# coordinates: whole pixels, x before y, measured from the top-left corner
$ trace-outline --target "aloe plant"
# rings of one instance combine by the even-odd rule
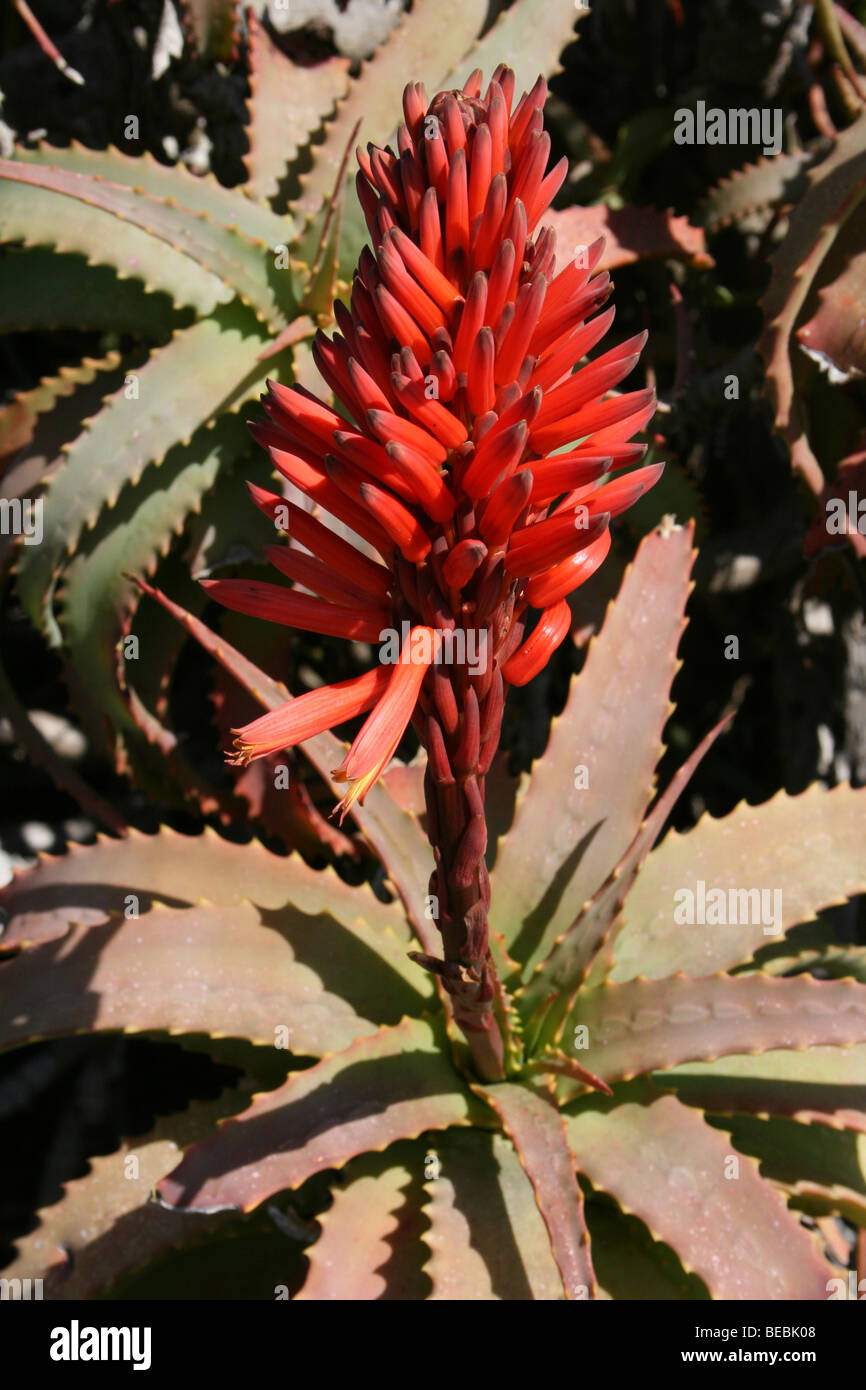
[[[3,890],[0,1044],[8,1048],[70,1033],[124,1032],[174,1038],[238,1069],[236,1087],[98,1158],[20,1242],[8,1277],[43,1277],[48,1298],[135,1294],[203,1248],[206,1260],[249,1252],[255,1296],[302,1298],[566,1299],[643,1297],[816,1300],[835,1296],[841,1265],[823,1235],[828,1214],[866,1225],[862,1134],[866,1120],[866,954],[809,925],[820,911],[866,889],[861,790],[815,788],[659,838],[694,770],[728,725],[717,724],[658,795],[655,781],[690,584],[694,530],[669,517],[643,541],[532,772],[516,786],[491,748],[469,760],[472,691],[455,676],[459,722],[438,745],[427,708],[433,790],[420,763],[384,765],[405,722],[374,672],[375,757],[369,767],[321,719],[301,736],[293,724],[366,677],[294,700],[284,683],[285,647],[230,622],[212,631],[184,565],[156,565],[184,527],[195,576],[243,612],[277,611],[259,581],[210,579],[214,569],[250,560],[237,465],[247,455],[235,411],[270,375],[272,426],[256,427],[275,461],[375,545],[393,572],[385,589],[409,610],[443,515],[420,519],[386,491],[409,478],[437,508],[452,487],[470,537],[450,535],[441,576],[462,619],[481,551],[470,512],[490,542],[499,616],[516,640],[495,651],[506,681],[528,680],[569,631],[562,566],[583,563],[576,539],[528,495],[539,477],[586,467],[589,455],[537,457],[559,443],[564,401],[598,378],[565,375],[518,451],[480,469],[482,431],[449,448],[435,483],[409,456],[427,431],[437,433],[528,381],[505,318],[492,377],[490,327],[437,350],[440,371],[471,347],[448,420],[410,395],[419,342],[392,370],[398,448],[375,487],[321,451],[309,421],[335,423],[303,353],[365,240],[362,212],[387,270],[390,165],[380,149],[368,151],[368,181],[382,192],[376,207],[342,199],[347,144],[363,117],[390,131],[407,67],[422,75],[427,51],[478,117],[477,64],[504,57],[550,69],[573,23],[519,3],[463,58],[484,15],[442,3],[418,6],[344,98],[290,211],[278,208],[285,158],[256,135],[255,102],[282,61],[254,50],[251,180],[260,199],[145,162],[120,181],[116,154],[73,151],[58,170],[40,150],[0,166],[25,202],[20,237],[48,236],[45,210],[60,198],[72,209],[62,233],[108,253],[78,218],[114,218],[131,234],[114,268],[144,256],[181,291],[180,262],[199,265],[203,298],[143,364],[110,355],[41,384],[4,422],[9,451],[30,440],[33,452],[13,473],[23,497],[39,478],[41,414],[64,407],[86,426],[48,481],[45,546],[18,552],[16,586],[31,616],[67,654],[66,676],[93,732],[131,761],[139,730],[154,749],[146,777],[165,764],[207,812],[218,807],[162,721],[169,669],[188,634],[221,666],[220,723],[237,734],[238,763],[293,741],[324,781],[338,768],[349,786],[342,804],[377,871],[368,885],[218,834],[128,831],[103,804],[90,804],[120,835],[40,861]],[[444,929],[437,898],[462,887],[462,835],[442,814],[449,761],[474,788],[466,942],[452,897]],[[544,204],[532,99],[512,114],[514,206]],[[544,232],[530,248],[513,339],[535,343],[550,247]],[[663,214],[637,222],[661,254],[705,255],[695,230]],[[282,588],[279,616],[323,618],[350,637],[359,614]],[[427,297],[392,264],[394,295],[375,296],[399,343],[406,293],[438,322]],[[457,186],[446,230],[447,273],[466,291],[458,242],[466,230]],[[613,252],[629,258],[632,221],[605,208],[581,224],[620,235]],[[117,637],[136,637],[160,657],[129,682]],[[267,722],[239,727],[231,706],[239,688],[276,718]],[[599,506],[630,495],[596,467],[585,487]],[[317,339],[317,356],[343,386],[338,340]],[[479,290],[447,296],[454,325],[479,307]],[[511,610],[535,599],[543,617],[527,639]],[[453,90],[432,104],[459,145]],[[193,388],[169,410],[167,391],[179,362]],[[362,290],[380,289],[370,251],[361,256]],[[252,492],[267,518],[278,498],[259,487],[252,460]],[[117,389],[95,416],[91,402],[107,379]],[[371,384],[348,372],[362,406]],[[605,413],[585,426],[591,440],[609,421]],[[381,405],[365,413],[373,432],[383,424]],[[349,578],[370,577],[357,552]]]
[[[667,716],[692,562],[691,528],[669,525],[645,539],[530,777],[495,811],[504,829],[491,849],[491,946],[507,996],[508,1076],[500,1083],[480,1083],[431,978],[409,961],[409,949],[433,950],[433,924],[425,910],[430,855],[419,822],[381,781],[351,812],[381,861],[394,900],[250,845],[170,832],[105,839],[19,874],[5,891],[4,1046],[71,1032],[121,1029],[195,1039],[246,1068],[247,1085],[174,1118],[94,1164],[21,1242],[9,1276],[43,1276],[49,1298],[79,1298],[109,1287],[132,1266],[196,1240],[250,1236],[262,1203],[282,1222],[286,1276],[267,1288],[260,1269],[255,1296],[340,1297],[524,1298],[623,1297],[826,1299],[839,1269],[802,1218],[840,1211],[862,1226],[866,1189],[858,1138],[865,1128],[866,952],[812,941],[799,924],[864,887],[863,792],[842,787],[746,806],[654,844],[674,802],[720,729],[712,731],[655,801],[653,773]],[[773,923],[676,926],[673,895],[703,880],[709,890],[782,887],[782,915]],[[276,707],[286,693],[190,615],[185,622],[264,703]],[[343,745],[322,733],[304,747],[316,764],[334,767]]]

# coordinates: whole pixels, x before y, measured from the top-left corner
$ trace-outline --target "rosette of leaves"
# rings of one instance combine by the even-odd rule
[[[821,1300],[848,1286],[820,1233],[829,1214],[866,1225],[866,950],[839,945],[816,914],[866,888],[865,791],[842,786],[747,806],[657,841],[675,801],[726,721],[709,734],[658,796],[654,782],[690,585],[692,530],[669,522],[644,540],[551,730],[547,752],[516,789],[500,768],[500,796],[490,797],[491,943],[503,988],[498,1010],[507,1043],[507,1079],[480,1085],[434,980],[408,958],[409,949],[435,950],[434,910],[426,896],[432,858],[417,816],[412,768],[401,768],[349,811],[382,867],[392,900],[261,848],[164,830],[46,857],[4,889],[1,1043],[7,1048],[62,1034],[121,1030],[176,1038],[242,1068],[243,1080],[220,1100],[159,1121],[156,1130],[95,1161],[22,1240],[8,1277],[44,1277],[46,1298],[165,1295],[181,1276],[200,1294],[219,1267],[244,1270],[244,1296],[373,1299],[743,1298]],[[700,880],[711,890],[781,889],[780,913],[735,912],[716,924],[677,925],[674,904]],[[149,589],[267,707],[285,701],[286,692],[202,623]],[[327,733],[305,743],[304,754],[325,773],[346,749]]]

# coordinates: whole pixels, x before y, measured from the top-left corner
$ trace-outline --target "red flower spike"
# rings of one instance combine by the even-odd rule
[[[454,154],[449,173],[448,190],[445,208],[445,232],[446,262],[450,271],[459,274],[463,267],[469,246],[469,225],[468,188],[465,152],[462,147]]]
[[[270,563],[286,577],[322,598],[339,605],[349,602],[361,604],[370,604],[371,596],[338,573],[329,565],[316,557],[296,548],[289,548],[275,544],[267,547],[265,553]]]
[[[401,257],[387,239],[379,248],[379,261],[383,281],[400,305],[417,323],[427,337],[431,337],[437,328],[447,326],[442,310],[410,275]]]
[[[469,437],[465,425],[434,396],[428,396],[425,381],[414,382],[405,377],[392,374],[392,386],[401,405],[449,450],[457,449]]]
[[[454,513],[455,499],[442,476],[422,453],[408,446],[392,441],[385,446],[386,456],[394,469],[404,482],[407,495],[412,494],[417,504],[435,521],[442,522],[449,520]]]
[[[470,497],[479,498],[487,496],[501,475],[506,474],[516,468],[526,447],[528,428],[525,421],[521,421],[502,432],[491,430],[477,450],[475,458],[464,474],[462,480],[463,489]]]
[[[250,489],[253,499],[297,544],[269,546],[268,556],[283,575],[312,592],[239,580],[208,581],[208,594],[232,608],[283,623],[380,644],[380,660],[367,676],[307,695],[237,732],[236,759],[263,756],[363,712],[367,720],[335,777],[349,783],[339,812],[364,800],[411,722],[429,755],[424,784],[445,963],[437,970],[482,1079],[503,1077],[503,1046],[492,1005],[498,988],[487,946],[488,885],[483,785],[497,749],[507,685],[532,680],[570,631],[568,596],[598,568],[611,546],[609,522],[659,477],[659,465],[609,476],[639,461],[645,448],[631,437],[647,425],[655,407],[651,390],[609,396],[635,369],[644,334],[587,360],[611,326],[613,310],[599,311],[611,292],[610,276],[599,270],[602,240],[571,261],[550,227],[535,229],[566,174],[564,161],[548,171],[550,141],[543,129],[544,79],[516,103],[513,72],[500,66],[486,90],[477,71],[460,91],[428,97],[416,83],[406,88],[395,152],[371,146],[359,155],[358,192],[371,236],[354,275],[349,303],[335,306],[336,334],[316,337],[313,354],[340,410],[296,386],[271,385],[255,433],[284,477],[359,537],[356,544],[335,534],[326,522],[262,489]],[[378,549],[383,564],[364,555],[364,541]],[[543,610],[534,629],[526,606]]]
[[[511,684],[521,686],[526,684],[545,667],[551,655],[561,644],[570,629],[572,617],[570,607],[564,598],[557,603],[543,611],[532,633],[503,667],[503,676]]]
[[[470,230],[483,212],[485,201],[492,176],[492,141],[489,127],[484,124],[477,127],[471,153],[471,167],[468,191],[468,209]]]
[[[611,467],[611,457],[578,456],[570,453],[533,462],[532,467],[533,480],[529,497],[534,504],[539,505],[550,502],[577,487],[581,487],[602,477]]]

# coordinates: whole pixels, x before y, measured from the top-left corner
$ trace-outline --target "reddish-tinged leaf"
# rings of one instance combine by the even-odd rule
[[[815,1122],[866,1132],[866,1044],[847,1048],[813,1047],[803,1051],[776,1051],[754,1056],[730,1056],[716,1062],[693,1062],[653,1078],[663,1088],[674,1088],[683,1103],[722,1113],[740,1112],[786,1116],[805,1123]]]
[[[237,1092],[226,1092],[216,1101],[194,1103],[187,1112],[161,1118],[150,1133],[124,1142],[115,1153],[91,1158],[87,1174],[64,1184],[64,1194],[58,1202],[37,1212],[38,1228],[17,1242],[17,1255],[4,1272],[4,1278],[43,1278],[45,1299],[81,1301],[105,1291],[124,1273],[193,1238],[209,1233],[225,1222],[225,1216],[171,1212],[148,1200],[156,1182],[176,1164],[184,1147],[211,1130],[215,1121],[242,1108],[245,1099]]]
[[[866,251],[861,250],[863,239],[862,228],[851,218],[833,251],[841,251],[843,242],[846,255],[844,267],[838,275],[818,291],[819,307],[812,317],[796,331],[796,336],[802,346],[836,382],[866,376],[866,322],[863,311],[866,294]]]
[[[659,978],[680,971],[693,976],[731,968],[751,958],[755,951],[799,922],[811,920],[818,911],[866,890],[866,840],[863,833],[866,791],[843,785],[827,791],[816,786],[794,798],[782,792],[760,807],[742,804],[728,816],[716,821],[705,815],[686,835],[671,831],[647,860],[625,905],[625,925],[615,944],[611,979],[622,982],[639,974]],[[774,936],[764,933],[764,925],[681,925],[674,921],[675,893],[686,888],[696,894],[699,879],[710,889],[736,890],[750,887],[781,890],[781,922]]]
[[[537,1204],[547,1227],[552,1249],[561,1277],[567,1300],[596,1298],[597,1287],[589,1249],[589,1237],[584,1216],[583,1197],[575,1176],[575,1157],[569,1145],[563,1119],[551,1099],[526,1085],[504,1083],[494,1086],[473,1085],[473,1090],[490,1104],[498,1116],[533,1187]]]
[[[567,1047],[577,1025],[588,1028],[589,1047],[580,1051],[579,1059],[604,1080],[610,1082],[695,1059],[708,1060],[738,1052],[756,1053],[781,1048],[805,1049],[816,1044],[848,1045],[866,1041],[866,986],[849,980],[821,981],[807,975],[788,979],[771,979],[758,974],[735,978],[722,974],[695,980],[681,975],[659,980],[638,979],[624,984],[608,984],[581,992],[562,1032]]]
[[[424,1148],[415,1146],[416,1171],[409,1169],[410,1156],[404,1161],[374,1154],[352,1164],[350,1172],[361,1171],[335,1190],[333,1204],[319,1219],[321,1237],[306,1251],[309,1261],[308,1276],[294,1301],[363,1301],[387,1299],[423,1300],[426,1282],[418,1267],[424,1251],[420,1244],[421,1212],[414,1189],[423,1171]]]
[[[609,270],[649,258],[676,258],[704,270],[715,263],[707,251],[703,229],[690,224],[686,217],[652,208],[632,208],[612,209],[604,204],[590,207],[574,207],[546,212],[544,222],[554,227],[557,235],[557,260],[563,262],[580,249],[585,250],[603,235],[606,243],[596,270]]]
[[[528,1300],[554,1301],[563,1299],[562,1281],[552,1254],[550,1240],[531,1185],[510,1141],[501,1134],[452,1129],[435,1138],[429,1158],[439,1161],[426,1184],[430,1199],[426,1211],[431,1227],[422,1237],[432,1252],[425,1269],[433,1284],[431,1301]]]
[[[565,934],[556,941],[548,957],[539,965],[519,996],[524,1016],[536,1016],[547,1040],[558,1040],[558,1029],[590,967],[606,940],[635,880],[641,866],[673,807],[702,759],[733,716],[728,716],[709,732],[676,773],[638,832],[629,848],[604,885]]]
[[[7,923],[0,946],[7,950],[64,936],[71,925],[102,925],[128,907],[127,895],[134,894],[140,914],[149,911],[155,900],[177,907],[188,906],[203,898],[232,908],[250,900],[263,909],[276,910],[289,903],[300,913],[312,918],[327,911],[346,926],[361,918],[394,934],[396,941],[409,945],[411,938],[400,905],[381,903],[366,885],[348,885],[330,868],[313,871],[297,856],[285,858],[272,854],[257,842],[241,845],[228,842],[207,827],[199,836],[182,835],[165,826],[153,837],[132,829],[125,840],[99,839],[95,845],[86,847],[71,845],[62,857],[42,857],[34,868],[17,874],[0,892],[0,907]]]
[[[535,766],[525,791],[518,794],[513,824],[501,840],[492,874],[491,925],[505,937],[510,953],[532,966],[545,957],[556,938],[567,929],[633,841],[652,792],[653,771],[661,749],[661,733],[670,710],[669,689],[677,668],[676,651],[682,629],[692,556],[691,526],[655,533],[645,539],[626,575],[616,603],[609,608],[602,634],[592,642],[584,668],[574,680],[563,715],[554,720],[546,754]],[[643,654],[650,649],[656,654],[649,668]],[[578,769],[585,768],[589,786]]]
[[[251,11],[248,16],[251,95],[249,101],[250,122],[247,128],[249,152],[244,159],[249,175],[245,188],[254,198],[269,199],[275,194],[288,166],[349,88],[349,59],[334,56],[313,66],[298,66],[283,54]]]
[[[7,1047],[62,1034],[95,1031],[160,1031],[241,1037],[259,1045],[275,1045],[278,1028],[288,1029],[288,1048],[297,1054],[317,1056],[348,1046],[355,1038],[375,1032],[376,1024],[356,1014],[348,1000],[329,991],[313,969],[295,960],[289,942],[278,932],[263,925],[251,904],[227,908],[204,903],[181,911],[156,905],[148,914],[96,927],[73,927],[62,940],[24,951],[0,969],[5,1004],[0,1019],[0,1046]],[[328,931],[326,916],[316,923],[318,931]]]
[[[810,445],[794,383],[791,358],[791,338],[808,297],[826,257],[848,217],[854,214],[866,191],[866,112],[838,136],[832,153],[808,173],[808,187],[791,212],[786,236],[772,257],[770,283],[761,305],[765,316],[765,327],[757,347],[766,364],[767,386],[773,408],[775,427],[790,448],[792,467],[802,473],[805,482],[816,496],[820,495],[824,481],[823,471]]]
[[[349,1159],[370,1150],[380,1150],[398,1139],[413,1138],[427,1130],[466,1124],[479,1118],[480,1106],[453,1070],[440,1025],[408,1018],[396,1027],[383,1029],[301,1073],[295,1074],[280,1088],[257,1097],[241,1119],[220,1127],[217,1135],[188,1151],[179,1167],[159,1184],[158,1193],[168,1205],[207,1210],[229,1207],[250,1210],[282,1188],[297,1187],[314,1173],[343,1166]]]
[[[580,1172],[616,1198],[623,1210],[639,1216],[655,1235],[676,1250],[686,1269],[701,1276],[715,1299],[824,1300],[833,1270],[818,1254],[817,1246],[775,1190],[760,1177],[753,1160],[740,1156],[738,1178],[726,1178],[731,1156],[731,1142],[694,1111],[643,1081],[618,1088],[614,1098],[592,1096],[568,1106],[565,1129]]]

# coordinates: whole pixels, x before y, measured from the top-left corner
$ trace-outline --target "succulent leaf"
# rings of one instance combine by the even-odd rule
[[[201,898],[232,909],[250,900],[264,912],[275,912],[289,904],[298,913],[314,919],[327,912],[351,932],[357,920],[408,945],[412,940],[402,910],[395,904],[381,903],[366,885],[348,885],[331,869],[312,870],[297,854],[288,859],[272,853],[255,841],[243,846],[223,839],[208,827],[200,835],[183,835],[165,826],[154,836],[132,829],[123,841],[103,837],[90,847],[71,845],[64,856],[42,856],[34,869],[20,872],[0,892],[0,902],[7,925],[0,942],[4,951],[65,937],[72,924],[102,925],[123,912],[128,893],[136,896],[140,913],[149,911],[157,900],[175,907],[191,906]]]
[[[277,248],[291,240],[291,223],[285,224],[282,239],[272,245],[262,239],[253,239],[237,230],[212,220],[208,215],[195,213],[168,198],[158,198],[93,175],[72,173],[54,166],[42,167],[18,161],[0,159],[0,179],[28,187],[35,187],[95,207],[139,229],[189,257],[222,280],[274,332],[284,327],[296,304],[291,269],[277,270]],[[60,207],[54,206],[54,217],[64,217]]]
[[[697,980],[680,975],[660,980],[641,979],[581,991],[563,1029],[568,1038],[579,1025],[589,1029],[590,1046],[579,1056],[594,1073],[608,1083],[692,1060],[713,1060],[728,1053],[756,1053],[781,1048],[803,1049],[818,1044],[848,1045],[866,1041],[866,987],[851,980],[820,981],[808,976],[782,980],[753,975],[736,978],[720,974]]]
[[[498,1116],[532,1185],[538,1207],[544,1220],[567,1300],[587,1299],[596,1297],[597,1287],[589,1249],[589,1234],[586,1226],[583,1197],[575,1175],[575,1156],[569,1145],[568,1132],[552,1098],[525,1084],[504,1083],[494,1086],[474,1085],[473,1090],[490,1104]]]
[[[43,1278],[46,1299],[79,1301],[107,1291],[124,1273],[185,1242],[208,1235],[225,1222],[225,1216],[170,1212],[149,1200],[154,1184],[175,1165],[183,1148],[212,1129],[216,1121],[242,1108],[245,1100],[241,1093],[228,1091],[214,1101],[193,1103],[186,1111],[160,1118],[150,1133],[126,1141],[112,1154],[91,1158],[87,1174],[65,1184],[63,1198],[37,1213],[39,1224],[35,1230],[18,1241],[16,1257],[3,1273],[9,1278]]]
[[[313,1057],[349,1046],[355,1038],[375,1033],[376,1024],[355,1013],[348,999],[329,991],[313,970],[296,959],[285,935],[264,925],[250,903],[228,908],[204,902],[182,910],[156,905],[148,913],[99,926],[73,926],[62,940],[32,947],[2,967],[3,983],[14,1005],[0,1024],[0,1047],[15,1046],[41,1038],[93,1031],[159,1031],[245,1038],[257,1045],[274,1046],[277,1028],[288,1028],[289,1050]],[[377,979],[385,999],[393,972],[386,966]],[[327,932],[331,924],[324,913],[307,928]],[[284,909],[290,928],[293,911]],[[376,938],[368,933],[367,946]]]
[[[137,482],[148,463],[160,463],[175,441],[186,442],[196,429],[237,408],[262,388],[267,373],[256,359],[266,340],[250,313],[237,304],[178,332],[166,346],[158,349],[109,399],[67,451],[67,462],[50,484],[45,497],[43,542],[37,547],[21,548],[17,584],[23,605],[34,623],[43,625],[58,644],[61,638],[51,607],[57,571],[74,548],[83,529],[93,527],[104,505],[113,506],[125,482]],[[187,388],[179,398],[173,390],[179,371],[187,378]]]
[[[246,130],[249,148],[245,161],[249,177],[244,187],[249,195],[263,201],[275,196],[288,167],[349,88],[349,59],[333,57],[307,68],[294,64],[278,47],[252,12],[248,16],[250,77],[249,122]]]
[[[670,711],[669,689],[677,668],[676,651],[681,634],[692,559],[691,527],[682,527],[665,534],[658,530],[644,540],[623,582],[617,601],[609,608],[601,634],[591,643],[583,671],[573,680],[565,711],[553,724],[547,750],[517,802],[511,829],[502,838],[491,875],[491,926],[505,937],[509,952],[532,968],[548,953],[632,842],[652,793],[653,771],[661,750],[661,733]],[[577,763],[588,770],[589,786],[575,785],[581,780],[567,774]],[[643,657],[643,640],[657,653],[650,671]],[[644,633],[641,643],[634,637],[638,627]]]
[[[641,1217],[652,1233],[675,1249],[685,1268],[704,1280],[713,1298],[823,1300],[834,1269],[821,1257],[812,1238],[750,1159],[732,1153],[728,1139],[710,1126],[701,1115],[643,1080],[616,1088],[612,1099],[594,1095],[566,1107],[566,1131],[581,1174],[616,1198],[623,1210]],[[726,1163],[737,1157],[739,1179],[725,1181]],[[722,1231],[736,1231],[736,1240],[718,1240]]]
[[[552,1252],[550,1239],[534,1195],[534,1191],[511,1142],[503,1134],[453,1128],[435,1137],[431,1173],[426,1185],[430,1200],[425,1210],[431,1224],[423,1238],[432,1253],[425,1269],[432,1282],[431,1301],[560,1300],[564,1297],[562,1283]]]
[[[406,1019],[396,1027],[383,1028],[291,1078],[282,1086],[258,1097],[239,1120],[221,1127],[214,1136],[188,1150],[179,1166],[158,1185],[158,1193],[167,1204],[205,1210],[229,1207],[249,1211],[278,1190],[297,1187],[315,1172],[341,1167],[358,1154],[431,1131],[481,1120],[481,1104],[457,1076],[444,1049],[444,1028],[425,1020]]]
[[[761,806],[741,805],[725,818],[713,819],[706,814],[686,836],[672,830],[647,860],[625,905],[625,924],[616,941],[611,979],[620,982],[639,974],[658,978],[678,971],[698,976],[742,964],[769,940],[762,925],[730,923],[722,927],[678,926],[673,919],[674,891],[694,888],[698,880],[727,894],[747,884],[782,889],[782,934],[795,924],[811,920],[818,911],[866,890],[866,851],[862,830],[866,793],[843,784],[829,791],[814,787],[794,798],[782,792]]]
[[[674,1089],[682,1102],[708,1111],[726,1113],[768,1114],[789,1117],[804,1123],[816,1122],[866,1132],[866,1047],[862,1044],[847,1048],[815,1047],[802,1051],[779,1050],[758,1055],[729,1056],[718,1061],[688,1063],[652,1078],[660,1086]]]
[[[421,1209],[419,1176],[423,1170],[424,1148],[418,1144],[391,1146],[385,1155],[372,1155],[353,1161],[344,1174],[344,1183],[335,1190],[332,1207],[320,1216],[321,1236],[308,1250],[309,1269],[303,1287],[295,1297],[297,1301],[423,1299],[429,1283],[419,1269],[423,1248],[420,1244]]]

